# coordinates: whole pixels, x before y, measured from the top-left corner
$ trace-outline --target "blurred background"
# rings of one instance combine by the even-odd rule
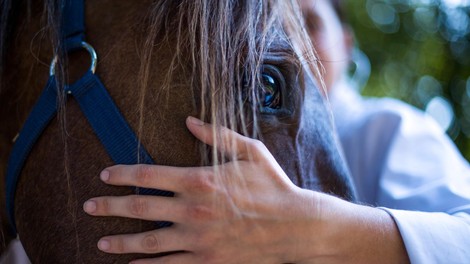
[[[367,58],[370,63],[370,78],[359,80],[361,84],[361,94],[368,96],[387,96],[397,98],[407,102],[425,111],[434,117],[454,141],[464,156],[470,161],[470,0],[346,0],[346,14],[355,32],[359,48],[367,57],[355,54],[367,65],[360,70],[365,72],[363,76],[368,76]]]

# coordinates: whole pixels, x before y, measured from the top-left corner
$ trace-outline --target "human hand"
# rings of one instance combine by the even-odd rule
[[[221,140],[217,149],[228,155],[235,153],[237,158],[227,163],[211,167],[184,168],[153,165],[118,165],[105,169],[100,176],[105,183],[115,185],[134,186],[167,190],[175,193],[175,197],[141,196],[135,195],[119,197],[99,197],[88,200],[84,205],[84,210],[94,216],[117,216],[156,221],[169,221],[174,223],[171,227],[135,234],[127,234],[104,237],[98,243],[98,247],[105,252],[118,254],[129,253],[156,253],[178,251],[178,253],[158,258],[137,260],[131,263],[281,263],[294,262],[299,244],[306,242],[299,239],[306,230],[306,225],[311,226],[317,214],[318,205],[313,196],[317,193],[300,189],[292,183],[263,144],[258,141],[243,136],[225,128],[217,128]],[[190,117],[186,123],[189,130],[201,141],[212,146],[214,142],[214,132],[211,125]]]
[[[174,197],[141,196],[105,197],[93,198],[84,203],[84,210],[93,216],[119,216],[154,221],[169,221],[174,223],[171,227],[135,234],[127,234],[104,237],[98,243],[98,247],[105,252],[116,254],[178,252],[164,257],[136,260],[131,263],[346,263],[405,263],[409,261],[401,238],[393,219],[385,212],[379,209],[353,204],[325,194],[299,188],[292,183],[262,143],[242,136],[228,129],[219,128],[220,144],[217,148],[228,154],[235,153],[236,159],[221,165],[210,167],[184,168],[153,165],[119,165],[105,169],[100,176],[105,183],[114,185],[135,186],[168,190],[175,193]],[[203,142],[210,145],[214,144],[212,126],[193,118],[188,118],[186,123],[190,131]]]

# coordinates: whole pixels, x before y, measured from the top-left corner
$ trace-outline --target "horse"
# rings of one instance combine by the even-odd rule
[[[217,126],[225,126],[247,136],[262,140],[293,182],[301,187],[328,193],[350,200],[355,198],[348,172],[338,147],[325,95],[322,91],[319,64],[302,24],[296,1],[258,0],[221,1],[215,0],[163,0],[119,1],[86,1],[85,10],[86,38],[97,52],[99,60],[96,72],[127,122],[149,154],[157,164],[175,166],[200,166],[226,162],[226,158],[198,142],[184,127],[185,118],[191,114]],[[18,235],[32,263],[117,263],[126,262],[142,255],[110,255],[97,250],[96,243],[103,235],[140,232],[156,228],[154,222],[117,218],[93,218],[82,211],[83,202],[92,197],[106,195],[126,195],[134,193],[134,188],[105,186],[99,179],[99,171],[113,163],[75,100],[67,97],[61,89],[68,83],[74,83],[86,70],[90,62],[86,51],[66,53],[61,36],[62,7],[67,0],[16,1],[3,0],[1,12],[1,62],[0,115],[1,119],[0,160],[2,183],[1,208],[5,208],[4,182],[7,159],[16,137],[48,79],[52,57],[58,56],[56,71],[58,115],[53,118],[34,145],[24,164],[16,189],[14,208]],[[6,211],[2,209],[3,244],[10,240],[7,229]]]

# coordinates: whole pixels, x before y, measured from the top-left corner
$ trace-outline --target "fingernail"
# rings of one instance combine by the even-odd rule
[[[84,211],[88,213],[92,213],[96,211],[97,206],[95,201],[89,200],[85,202],[83,207]]]
[[[188,119],[189,117],[189,122],[195,125],[201,126],[205,124],[204,122],[199,119],[195,118],[196,117],[189,116]]]
[[[103,251],[108,251],[110,248],[110,243],[109,241],[105,239],[101,239],[98,243],[98,248]]]
[[[105,170],[101,172],[100,175],[100,179],[105,182],[109,180],[109,171]]]

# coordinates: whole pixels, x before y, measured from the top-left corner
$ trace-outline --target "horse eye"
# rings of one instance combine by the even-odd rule
[[[283,85],[285,85],[285,81],[283,76],[281,72],[275,67],[270,65],[265,65],[262,70],[260,84],[258,93],[261,110],[278,109],[282,108],[282,97]]]

